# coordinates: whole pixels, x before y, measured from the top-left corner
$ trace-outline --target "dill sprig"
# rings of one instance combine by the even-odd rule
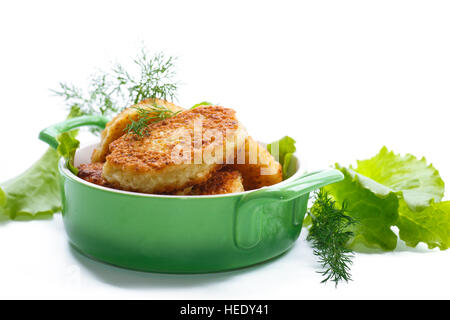
[[[322,189],[315,193],[315,201],[312,207],[308,213],[311,219],[311,225],[307,238],[312,244],[314,255],[318,257],[323,270],[319,272],[324,278],[322,284],[331,281],[337,286],[340,281],[351,281],[350,268],[354,254],[352,250],[347,248],[347,242],[355,235],[348,229],[357,222],[347,214],[347,206],[345,202],[339,210],[336,206],[336,203],[330,197],[327,192]]]
[[[97,75],[91,76],[88,90],[84,90],[71,84],[65,83],[63,82],[59,83],[59,90],[50,90],[56,95],[62,97],[70,109],[74,107],[78,108],[83,115],[97,115],[110,116],[118,111],[119,111],[119,99],[115,96],[116,86],[108,79],[108,75],[103,74],[101,75]]]
[[[131,74],[121,65],[117,64],[113,70],[113,75],[118,84],[118,91],[125,92],[128,96],[128,103],[132,104],[136,104],[146,98],[157,98],[167,100],[174,100],[176,97],[176,92],[178,88],[178,83],[174,81],[175,71],[175,65],[174,64],[175,58],[171,57],[166,58],[163,53],[158,53],[150,57],[144,48],[139,57],[133,61],[140,68],[139,75],[136,77]]]
[[[137,120],[131,122],[125,129],[128,134],[133,133],[139,137],[143,137],[144,135],[148,135],[148,126],[149,122],[158,122],[177,115],[180,111],[175,112],[171,110],[164,106],[153,104],[152,106],[144,108],[140,106],[133,106],[132,108],[136,110],[138,114]]]
[[[59,90],[50,90],[57,96],[63,98],[70,111],[74,108],[79,110],[82,115],[101,115],[109,117],[131,105],[139,102],[147,98],[157,98],[167,100],[172,100],[176,99],[176,92],[178,88],[178,83],[174,80],[175,72],[174,57],[167,57],[162,53],[158,53],[154,55],[149,55],[144,47],[136,59],[132,60],[138,72],[132,72],[127,69],[121,64],[116,64],[110,72],[99,71],[90,78],[88,89],[84,90],[79,87],[63,82],[59,83]],[[170,113],[162,112],[164,116]]]

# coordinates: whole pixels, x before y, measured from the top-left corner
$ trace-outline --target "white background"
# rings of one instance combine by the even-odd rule
[[[84,85],[95,68],[107,69],[115,61],[129,61],[144,42],[149,49],[178,56],[178,75],[183,84],[179,94],[179,104],[188,107],[205,99],[236,109],[241,120],[257,140],[270,141],[289,134],[297,139],[300,151],[312,167],[326,167],[336,162],[346,164],[372,156],[384,145],[397,152],[425,156],[439,169],[444,181],[450,181],[449,115],[450,93],[450,3],[446,1],[173,1],[10,1],[0,3],[0,169],[0,182],[26,170],[47,148],[36,136],[41,129],[63,119],[66,113],[63,104],[48,91],[62,80]],[[58,213],[53,220],[26,222],[0,222],[0,298],[147,298],[151,299],[194,298],[274,298],[450,298],[450,252],[428,251],[422,246],[415,250],[406,248],[400,243],[398,251],[382,254],[357,254],[352,271],[354,281],[337,288],[321,284],[317,265],[303,233],[296,246],[284,256],[266,264],[237,271],[205,275],[162,275],[129,271],[105,265],[86,258],[70,248]]]

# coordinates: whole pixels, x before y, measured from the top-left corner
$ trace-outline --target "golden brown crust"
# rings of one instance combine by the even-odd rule
[[[194,185],[186,188],[180,191],[169,194],[176,195],[213,195],[234,193],[239,192],[243,192],[244,188],[242,182],[242,176],[239,171],[234,170],[229,167],[225,167],[215,173],[206,181],[200,184]],[[100,186],[118,189],[118,187],[107,182],[102,176],[102,172],[104,163],[93,163],[89,164],[82,164],[78,167],[79,171],[78,176],[79,177],[86,181]]]
[[[255,141],[251,137],[247,137],[245,144],[245,163],[239,164],[238,159],[235,159],[235,164],[231,165],[234,170],[238,170],[242,175],[243,179],[243,183],[245,190],[252,190],[267,186],[273,185],[282,181],[283,178],[282,173],[282,167],[267,150],[267,149]]]
[[[106,187],[114,188],[115,186],[106,181],[103,177],[102,174],[103,167],[104,163],[93,163],[89,164],[81,164],[78,168],[79,171],[77,176],[84,180],[94,184]]]
[[[184,110],[182,108],[172,103],[165,100],[157,99],[145,99],[136,105],[128,108],[124,110],[114,118],[107,124],[105,128],[102,132],[101,138],[101,142],[98,148],[95,149],[92,155],[92,162],[105,162],[106,157],[109,153],[109,146],[112,142],[116,140],[125,134],[125,130],[127,125],[138,118],[138,114],[137,110],[133,107],[139,106],[144,108],[149,107],[156,105],[163,106],[174,112],[180,111]]]
[[[242,176],[240,172],[232,169],[228,167],[226,167],[215,173],[205,182],[201,184],[195,185],[173,194],[180,195],[213,195],[234,193],[239,192],[243,192],[244,188],[242,182]]]
[[[149,124],[147,134],[143,137],[139,137],[134,134],[126,134],[110,144],[110,153],[106,158],[103,175],[107,181],[119,184],[123,189],[148,193],[164,193],[182,189],[188,186],[201,183],[209,179],[212,173],[221,168],[230,158],[226,150],[234,150],[243,146],[247,134],[236,118],[234,110],[216,106],[201,106],[191,110],[184,111],[173,117],[159,122]]]
[[[216,106],[209,107],[199,107],[193,110],[185,111],[174,117],[155,123],[149,125],[148,135],[142,138],[140,138],[134,134],[127,134],[115,141],[110,146],[111,153],[107,158],[107,164],[115,166],[120,166],[123,170],[127,170],[137,172],[145,172],[153,170],[158,170],[174,164],[179,159],[173,157],[172,150],[177,146],[184,145],[188,150],[190,142],[191,151],[191,161],[194,157],[194,152],[196,140],[194,136],[194,121],[201,120],[203,133],[209,129],[218,130],[224,137],[228,130],[235,130],[239,129],[239,124],[236,118],[234,110]],[[212,144],[220,145],[223,141],[202,139],[200,148],[204,149]]]

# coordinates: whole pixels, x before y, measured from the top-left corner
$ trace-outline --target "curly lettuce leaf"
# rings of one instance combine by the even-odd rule
[[[60,211],[61,202],[58,166],[58,162],[60,157],[56,150],[49,148],[43,156],[29,169],[19,176],[0,185],[0,214],[11,219],[24,219],[38,217],[46,217],[56,212]]]
[[[428,207],[420,211],[415,211],[411,210],[405,201],[401,200],[399,211],[400,215],[398,220],[396,223],[399,229],[399,237],[405,242],[407,246],[416,247],[421,242],[426,243],[429,249],[433,249],[437,247],[441,250],[445,250],[449,248],[450,244],[450,201],[437,203],[433,203]]]
[[[398,210],[399,202],[396,194],[391,190],[371,179],[363,176],[350,169],[336,165],[336,168],[344,174],[344,180],[326,187],[325,188],[341,207],[346,201],[348,210],[348,215],[355,219],[357,223],[351,227],[350,231],[354,233],[354,238],[349,242],[348,246],[355,250],[360,250],[365,247],[370,248],[386,250],[395,250],[397,243],[397,235],[390,229],[398,219]]]
[[[288,136],[286,136],[281,139],[277,141],[271,143],[267,145],[267,150],[271,153],[274,158],[278,160],[282,166],[283,174],[283,179],[286,179],[292,176],[296,171],[297,161],[293,154],[295,153],[296,149],[295,145],[296,141],[292,138]]]
[[[404,156],[398,155],[384,147],[376,156],[368,160],[358,161],[357,171],[392,189],[399,196],[399,218],[395,225],[399,228],[399,236],[409,247],[416,247],[419,242],[424,242],[430,249],[438,247],[443,251],[449,247],[450,229],[449,217],[450,213],[450,206],[446,203],[438,203],[444,197],[444,183],[436,169],[423,158],[419,160],[412,155],[408,154]]]
[[[395,202],[397,219],[394,221],[390,219],[390,226],[397,226],[399,230],[399,236],[408,246],[415,247],[420,242],[427,244],[430,249],[438,247],[442,250],[449,248],[450,236],[450,207],[449,202],[438,202],[442,199],[444,192],[444,184],[438,172],[432,165],[428,165],[425,159],[418,159],[412,155],[400,156],[383,147],[376,156],[368,160],[358,161],[357,169],[348,169],[337,166],[346,176],[344,182],[327,187],[331,195],[341,202],[347,200],[353,216],[364,215],[369,207],[376,210],[388,207],[393,210]],[[391,232],[388,236],[376,227],[381,222],[382,215],[372,215],[371,225],[362,220],[365,230],[355,230],[356,237],[352,245],[361,244],[367,247],[378,246],[386,251],[395,249],[394,239]],[[379,240],[386,236],[390,246],[382,245]],[[369,231],[379,236],[375,238],[370,238],[366,236]]]
[[[419,211],[429,207],[432,203],[440,201],[444,195],[444,183],[436,169],[432,165],[428,165],[424,157],[420,161],[412,155],[408,154],[404,156],[397,155],[384,146],[379,153],[374,157],[368,160],[358,161],[356,171],[361,174],[370,178],[388,187],[397,192],[401,192],[404,200],[410,209],[414,211]]]
[[[74,165],[74,159],[76,151],[81,143],[74,137],[75,135],[71,132],[66,132],[59,135],[57,139],[59,143],[57,150],[58,154],[66,159],[66,164],[70,171],[76,175],[78,175],[78,169]]]

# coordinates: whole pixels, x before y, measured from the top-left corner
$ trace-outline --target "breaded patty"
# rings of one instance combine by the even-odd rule
[[[282,167],[280,163],[275,160],[273,156],[269,153],[267,149],[254,140],[249,136],[248,136],[245,143],[245,163],[239,164],[243,159],[235,158],[235,164],[231,165],[232,168],[239,171],[242,175],[243,179],[243,183],[245,190],[251,190],[260,188],[265,186],[269,186],[281,182],[283,178],[282,173]]]
[[[147,135],[140,137],[132,133],[124,135],[110,144],[110,153],[106,158],[106,162],[103,169],[103,177],[110,183],[119,185],[121,189],[148,193],[166,193],[184,189],[190,186],[202,183],[209,179],[213,173],[222,167],[224,163],[234,158],[233,151],[243,147],[247,136],[246,130],[236,118],[234,110],[217,106],[201,106],[194,109],[182,112],[175,116],[165,120],[148,125]]]
[[[101,141],[99,147],[95,149],[91,158],[92,162],[105,162],[106,157],[109,153],[109,145],[120,137],[125,134],[125,130],[128,124],[137,119],[139,115],[137,111],[134,107],[148,108],[155,105],[163,106],[174,112],[183,110],[182,108],[177,106],[174,104],[164,100],[158,99],[146,99],[135,105],[124,110],[109,122],[106,126],[101,135]]]
[[[192,186],[180,191],[173,193],[176,195],[213,195],[243,192],[244,190],[242,176],[240,172],[227,167],[219,171],[215,172],[207,181],[201,184]]]
[[[183,190],[171,193],[174,195],[212,195],[234,193],[244,191],[242,177],[241,173],[228,167],[224,167],[224,168],[216,172],[205,182],[198,185],[191,186]],[[102,174],[104,163],[92,163],[90,164],[83,164],[78,167],[79,171],[78,176],[82,179],[100,186],[114,188],[114,186],[107,182],[102,176]]]

